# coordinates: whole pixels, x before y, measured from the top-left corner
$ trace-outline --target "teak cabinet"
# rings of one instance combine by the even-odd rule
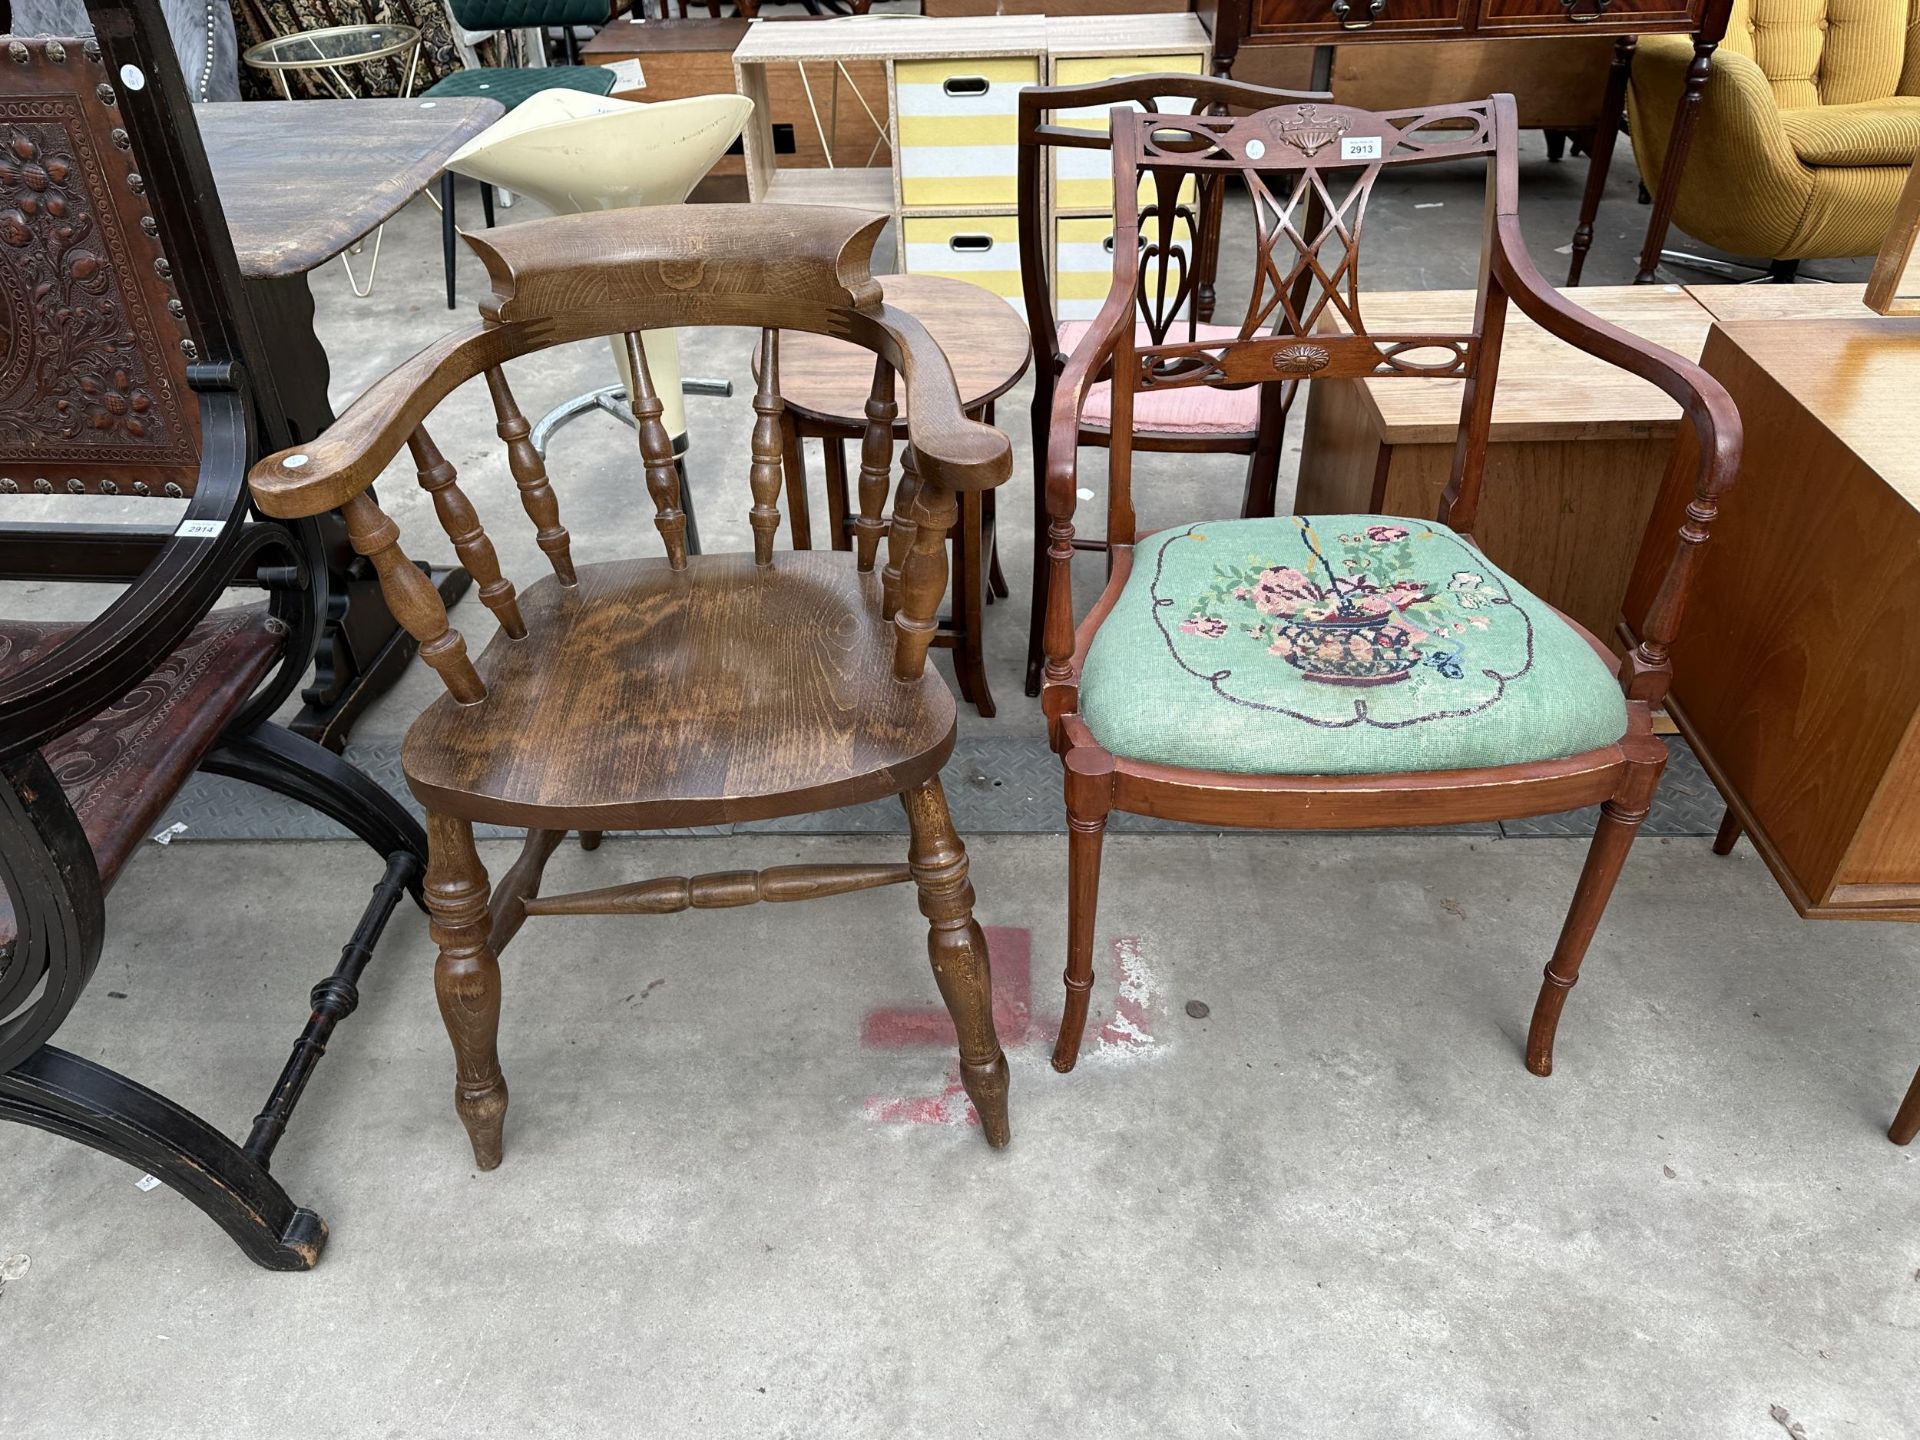
[[[1920,610],[1920,426],[1912,402],[1920,387],[1920,319],[1861,318],[1722,320],[1707,339],[1702,365],[1725,385],[1741,412],[1747,439],[1739,481],[1720,507],[1678,643],[1670,711],[1797,910],[1807,917],[1920,920],[1920,633],[1910,618]],[[1640,619],[1656,579],[1643,569],[1628,596],[1627,620]],[[1662,495],[1660,518],[1676,525],[1685,495]]]

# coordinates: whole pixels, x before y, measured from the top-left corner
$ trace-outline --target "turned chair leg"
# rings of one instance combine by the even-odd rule
[[[1087,770],[1083,755],[1070,754],[1066,763],[1066,804],[1068,819],[1069,894],[1068,899],[1068,958],[1064,974],[1065,1006],[1051,1061],[1054,1070],[1065,1074],[1075,1067],[1087,1019],[1093,976],[1092,960],[1103,840],[1111,804],[1111,768]]]
[[[1633,841],[1648,812],[1649,800],[1630,808],[1617,798],[1605,802],[1589,853],[1551,961],[1547,965],[1532,1018],[1527,1044],[1526,1065],[1531,1072],[1542,1077],[1552,1074],[1554,1036],[1567,995],[1577,981],[1580,966],[1620,874]]]
[[[1889,1139],[1897,1145],[1905,1146],[1912,1142],[1920,1132],[1920,1071],[1916,1071],[1914,1079],[1897,1114],[1888,1131]]]
[[[1743,833],[1742,823],[1734,810],[1729,805],[1725,810],[1712,846],[1712,852],[1717,855],[1724,856],[1731,853]]]
[[[490,943],[489,882],[474,845],[471,822],[428,814],[429,858],[425,890],[431,919],[430,934],[440,949],[434,977],[439,1007],[454,1050],[456,1065],[455,1106],[469,1135],[477,1167],[487,1171],[500,1165],[508,1094],[497,1056],[497,1032],[501,997],[499,967]]]
[[[1008,1067],[993,1025],[990,963],[985,937],[973,914],[974,896],[965,849],[953,827],[941,783],[936,776],[901,795],[911,829],[909,865],[920,896],[920,908],[929,921],[928,953],[936,982],[956,1027],[962,1083],[979,1116],[989,1145],[998,1148],[1009,1144]]]

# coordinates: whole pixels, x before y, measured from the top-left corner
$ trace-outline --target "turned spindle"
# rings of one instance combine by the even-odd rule
[[[420,486],[431,496],[439,522],[453,544],[458,558],[478,583],[479,598],[496,617],[505,633],[513,639],[523,639],[527,630],[519,610],[513,584],[503,576],[494,547],[484,531],[474,506],[458,485],[456,468],[445,459],[423,426],[415,431],[408,442]]]
[[[665,545],[672,570],[682,571],[687,567],[686,517],[680,503],[679,475],[674,464],[671,439],[663,422],[664,405],[653,384],[640,335],[628,331],[624,337],[633,383],[631,407],[635,419],[646,484],[656,508],[655,523]]]
[[[899,609],[903,568],[914,542],[919,483],[910,445],[903,455],[900,477],[896,487],[887,536],[887,561],[882,571],[883,602],[882,617],[891,621]]]
[[[450,693],[460,704],[474,704],[485,698],[486,690],[467,655],[464,637],[450,626],[445,606],[432,581],[398,548],[399,527],[378,506],[369,492],[363,490],[341,507],[352,548],[374,566],[384,598],[396,619],[419,644],[420,657],[438,673]]]
[[[520,492],[525,511],[536,527],[538,547],[547,555],[557,578],[568,587],[576,583],[568,532],[560,525],[557,501],[549,482],[545,465],[531,441],[530,426],[509,389],[503,370],[495,365],[484,372],[497,417],[496,434],[506,443],[510,471]]]
[[[752,434],[750,481],[753,498],[750,521],[754,534],[755,564],[764,568],[772,564],[773,544],[780,517],[776,503],[783,480],[781,418],[784,407],[778,388],[778,330],[762,330],[760,354],[760,379],[753,402],[756,418]]]
[[[877,358],[872,389],[865,408],[867,422],[863,438],[858,486],[859,513],[855,521],[857,568],[863,573],[872,571],[880,542],[888,530],[882,514],[892,467],[893,433],[898,414],[894,370],[884,358]]]
[[[910,444],[903,458],[903,468],[916,476],[912,539],[901,569],[898,607],[892,618],[896,631],[894,673],[898,679],[913,680],[923,674],[926,652],[938,627],[937,609],[947,587],[948,572],[946,540],[958,512],[953,493],[938,481],[919,476],[917,455]]]

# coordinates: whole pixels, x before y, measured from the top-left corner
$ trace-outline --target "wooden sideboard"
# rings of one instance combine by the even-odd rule
[[[1578,284],[1620,126],[1636,36],[1643,34],[1684,32],[1694,37],[1695,55],[1677,113],[1665,166],[1657,184],[1635,283],[1652,284],[1673,211],[1713,53],[1726,33],[1733,0],[1197,0],[1196,8],[1212,34],[1216,73],[1228,74],[1242,49],[1263,46],[1318,46],[1312,88],[1326,89],[1333,79],[1332,50],[1337,45],[1418,41],[1537,39],[1550,36],[1613,35],[1617,40],[1572,251],[1568,284]]]
[[[1706,342],[1702,364],[1728,388],[1744,419],[1745,451],[1739,480],[1720,505],[1673,658],[1676,677],[1668,708],[1796,909],[1806,917],[1920,920],[1920,626],[1920,464],[1920,320],[1863,317],[1718,321]],[[1625,605],[1629,625],[1642,616],[1657,583],[1651,555],[1635,576]],[[1676,525],[1687,494],[1659,497],[1660,519]]]

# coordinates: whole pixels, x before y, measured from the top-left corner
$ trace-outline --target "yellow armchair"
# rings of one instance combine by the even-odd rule
[[[1726,37],[1713,59],[1673,217],[1683,230],[1720,250],[1787,263],[1876,254],[1920,145],[1920,0],[1736,0]],[[1685,36],[1643,38],[1634,57],[1629,97],[1632,144],[1642,176],[1660,176],[1693,48]]]

